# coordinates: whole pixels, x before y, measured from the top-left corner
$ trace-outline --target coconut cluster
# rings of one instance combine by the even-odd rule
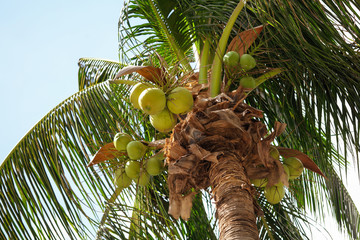
[[[133,180],[140,186],[146,186],[150,182],[151,176],[155,176],[160,174],[164,169],[164,154],[160,152],[148,158],[145,158],[146,154],[150,149],[140,141],[134,140],[130,135],[125,133],[120,132],[115,135],[113,142],[116,149],[121,152],[125,153],[128,157],[126,163],[115,170],[114,183],[117,187],[121,188],[125,188],[130,186]]]
[[[177,114],[184,114],[188,112],[192,109],[194,103],[192,94],[189,90],[184,87],[177,87],[166,93],[160,88],[154,87],[145,83],[138,83],[134,85],[130,93],[130,101],[136,109],[141,109],[145,113],[150,116],[150,122],[155,129],[161,132],[165,133],[169,132],[173,129],[177,122]]]
[[[223,62],[226,68],[230,70],[232,70],[239,67],[244,71],[246,72],[252,70],[256,65],[256,61],[252,55],[248,54],[242,54],[240,58],[240,56],[237,52],[233,51],[228,51],[223,57]],[[241,78],[239,84],[245,88],[247,88],[252,89],[256,87],[256,83],[254,78],[248,74],[247,74]]]
[[[268,186],[268,180],[265,176],[265,178],[259,178],[251,179],[252,184],[259,189],[264,190],[264,195],[268,202],[272,204],[276,204],[280,202],[283,198],[285,194],[285,188],[284,183],[280,181],[272,186]],[[282,166],[286,175],[287,181],[295,179],[299,177],[302,173],[304,169],[303,163],[299,159],[295,157],[289,157],[282,160]],[[277,161],[280,161],[280,156],[279,152],[276,147],[272,146],[270,147],[269,156]]]

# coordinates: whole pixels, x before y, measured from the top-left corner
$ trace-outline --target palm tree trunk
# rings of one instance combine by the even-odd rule
[[[248,178],[240,161],[237,160],[235,156],[231,155],[221,157],[218,163],[213,163],[210,169],[209,176],[217,211],[217,215],[219,222],[220,240],[255,240],[259,239],[258,234],[258,230],[256,224],[256,218],[254,204],[254,199],[251,193],[251,186]]]

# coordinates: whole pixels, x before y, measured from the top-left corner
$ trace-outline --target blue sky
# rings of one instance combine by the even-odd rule
[[[123,3],[123,0],[91,1],[80,0],[74,1],[67,0],[63,1],[27,1],[13,0],[2,2],[0,10],[0,79],[1,87],[0,102],[1,106],[0,129],[0,164],[24,135],[44,116],[59,103],[78,91],[77,84],[78,59],[82,57],[101,58],[118,61],[117,36],[117,23]],[[359,180],[352,174],[350,180],[350,193],[360,201]],[[335,224],[331,222],[327,227],[334,239],[339,239]],[[317,239],[331,239],[329,238],[313,238]]]
[[[1,107],[0,130],[0,162],[2,162],[17,143],[40,119],[59,103],[68,97],[77,92],[77,62],[80,57],[86,57],[103,58],[118,61],[117,38],[117,25],[123,1],[83,1],[44,1],[37,0],[33,1],[14,0],[2,2],[0,10],[0,74],[1,88],[0,101]]]

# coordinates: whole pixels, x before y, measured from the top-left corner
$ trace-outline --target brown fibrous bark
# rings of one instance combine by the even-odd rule
[[[185,118],[176,125],[170,138],[166,140],[165,152],[168,169],[168,184],[170,195],[170,202],[169,213],[176,218],[181,217],[186,220],[190,217],[193,196],[201,189],[211,188],[212,194],[215,201],[220,230],[220,239],[258,239],[258,234],[256,226],[256,217],[263,214],[255,199],[256,190],[250,183],[250,179],[267,177],[269,187],[281,181],[287,186],[287,179],[280,162],[270,157],[269,152],[269,147],[274,138],[282,132],[285,124],[275,123],[274,132],[269,133],[265,125],[260,120],[263,116],[263,112],[244,103],[245,95],[241,88],[237,92],[226,94],[221,94],[215,98],[209,98],[201,94],[196,97],[193,110],[187,114]]]

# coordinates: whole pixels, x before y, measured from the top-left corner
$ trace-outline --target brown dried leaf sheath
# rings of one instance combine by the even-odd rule
[[[325,176],[319,168],[311,158],[310,158],[305,154],[297,150],[281,147],[277,147],[278,150],[281,156],[285,157],[283,158],[296,157],[303,162],[304,167],[326,178]]]
[[[115,77],[116,80],[122,76],[130,74],[134,72],[136,72],[142,76],[149,81],[150,81],[161,86],[165,84],[166,84],[164,74],[162,69],[160,68],[155,67],[151,66],[136,66],[130,65],[123,68],[119,71]]]
[[[243,238],[258,239],[255,215],[263,214],[254,199],[255,190],[250,183],[250,179],[268,177],[270,186],[280,181],[288,185],[281,163],[269,156],[269,147],[274,138],[284,130],[284,124],[276,123],[274,131],[269,134],[264,124],[258,120],[263,116],[262,112],[242,102],[245,97],[241,90],[234,94],[228,95],[222,94],[215,98],[206,98],[202,95],[198,95],[195,106],[192,111],[188,113],[186,118],[177,124],[170,138],[166,142],[164,149],[168,166],[168,183],[170,194],[170,202],[169,213],[176,218],[182,216],[185,220],[190,216],[191,206],[189,202],[195,191],[211,187],[217,210],[221,235],[219,239],[236,239],[241,232]]]
[[[238,52],[240,56],[246,52],[246,51],[256,39],[259,35],[263,28],[263,26],[261,25],[252,29],[246,30],[240,33],[232,40],[228,46],[227,51],[234,51]]]
[[[108,143],[101,147],[96,153],[93,158],[89,163],[87,167],[93,166],[93,165],[104,162],[108,160],[111,160],[115,158],[126,154],[115,149],[113,142],[109,143]]]

